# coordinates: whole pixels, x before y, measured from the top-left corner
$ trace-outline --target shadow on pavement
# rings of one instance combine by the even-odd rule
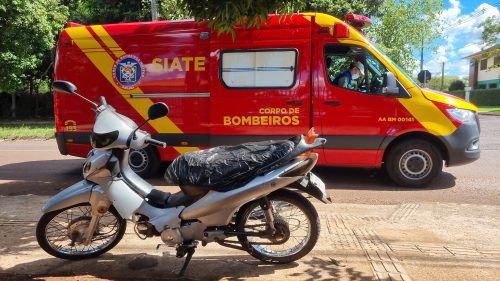
[[[451,174],[443,171],[436,179],[427,186],[422,188],[411,188],[399,186],[393,183],[383,171],[375,169],[351,168],[325,167],[316,167],[313,172],[324,181],[327,189],[333,190],[337,189],[387,191],[404,191],[427,190],[435,190],[448,189],[454,187],[456,184],[456,178]]]
[[[57,278],[87,276],[109,280],[180,280],[177,276],[184,260],[170,255],[157,256],[144,253],[115,255],[107,253],[98,258],[78,261],[70,261],[53,258],[48,258],[19,264],[0,275],[0,279],[15,276],[17,280],[43,280],[47,278]],[[186,272],[184,280],[218,280],[222,279],[235,281],[244,280],[248,278],[261,278],[268,279],[279,271],[296,268],[300,265],[295,262],[287,264],[267,264],[246,255],[208,256],[198,258],[195,254]],[[344,275],[347,271],[350,275],[349,280],[356,281],[364,281],[373,280],[373,276],[369,276],[350,267],[340,267],[320,258],[314,257],[304,262],[305,266],[301,266],[295,273],[275,276],[304,280],[335,280]]]
[[[57,160],[33,161],[9,164],[0,166],[0,196],[12,196],[32,194],[37,195],[54,195],[60,190],[80,180],[82,171],[83,159],[75,160]]]

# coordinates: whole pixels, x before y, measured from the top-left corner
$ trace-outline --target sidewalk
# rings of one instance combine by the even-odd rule
[[[295,263],[280,265],[265,264],[240,251],[225,248],[212,243],[205,247],[199,246],[185,276],[190,280],[404,280],[497,280],[500,275],[500,206],[428,203],[405,203],[398,205],[324,204],[314,201],[321,217],[322,231],[319,242],[309,255]],[[51,257],[39,248],[35,239],[35,225],[47,196],[26,195],[20,196],[0,197],[0,280],[94,280],[98,279],[113,280],[174,280],[184,261],[175,257],[175,250],[163,246],[155,248],[162,240],[155,238],[143,241],[136,237],[130,224],[123,240],[113,250],[96,259],[80,261],[66,261]]]

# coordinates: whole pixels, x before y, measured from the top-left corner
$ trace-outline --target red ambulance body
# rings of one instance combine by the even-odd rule
[[[355,28],[329,15],[307,13],[284,16],[270,15],[268,23],[257,29],[236,29],[236,39],[226,35],[219,36],[206,25],[189,20],[132,23],[86,26],[70,23],[61,35],[58,44],[54,79],[70,81],[78,87],[79,93],[95,101],[101,95],[121,113],[140,123],[144,121],[150,104],[164,101],[170,108],[169,117],[147,123],[144,129],[170,145],[165,149],[150,148],[131,153],[130,161],[135,170],[144,175],[153,173],[161,161],[171,160],[183,153],[213,146],[271,139],[281,139],[306,132],[312,125],[320,135],[329,140],[320,153],[320,165],[386,168],[390,176],[401,185],[422,186],[438,175],[444,163],[454,165],[469,163],[479,158],[479,126],[476,107],[462,100],[426,89],[421,89],[401,70]],[[85,157],[91,148],[89,138],[94,118],[86,104],[71,96],[55,93],[56,135],[60,153]],[[353,80],[348,88],[333,84],[334,77],[342,74],[352,62],[362,62],[365,75]]]

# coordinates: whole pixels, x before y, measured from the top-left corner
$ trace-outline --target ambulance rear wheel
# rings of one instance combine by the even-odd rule
[[[437,177],[441,171],[443,166],[443,159],[439,150],[431,143],[424,140],[407,140],[398,144],[389,151],[386,158],[385,169],[390,178],[398,185],[408,187],[423,187]]]
[[[159,168],[160,164],[160,158],[155,148],[149,146],[139,150],[130,150],[129,159],[129,164],[133,171],[143,178],[147,178],[155,175]]]

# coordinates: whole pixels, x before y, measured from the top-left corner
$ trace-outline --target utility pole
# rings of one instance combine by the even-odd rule
[[[158,19],[158,5],[157,0],[151,0],[151,20],[153,21],[157,21]]]
[[[443,91],[444,85],[444,69],[445,63],[443,60],[442,65],[442,71],[441,75],[442,73],[441,82],[441,91]]]
[[[423,57],[424,41],[423,37],[422,35],[421,43],[421,47],[420,54],[421,52],[420,65],[420,71],[424,70],[423,69]]]

